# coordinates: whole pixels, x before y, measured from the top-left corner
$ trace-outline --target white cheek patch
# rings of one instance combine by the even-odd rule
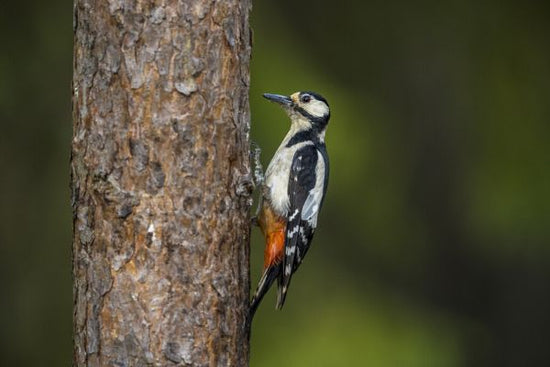
[[[323,102],[318,100],[312,99],[309,103],[305,104],[302,106],[307,112],[316,117],[322,117],[328,114],[329,110],[328,106]]]

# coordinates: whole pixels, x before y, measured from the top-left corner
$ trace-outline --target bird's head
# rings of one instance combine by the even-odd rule
[[[320,132],[325,130],[330,117],[330,111],[328,103],[324,97],[314,92],[297,92],[289,96],[266,93],[262,95],[266,98],[281,105],[287,112],[293,124],[297,129],[313,129]]]

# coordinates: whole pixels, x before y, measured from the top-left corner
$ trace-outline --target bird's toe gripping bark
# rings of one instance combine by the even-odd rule
[[[260,146],[256,142],[252,141],[251,144],[252,151],[251,152],[252,159],[254,167],[254,182],[256,187],[263,186],[265,179],[262,165],[260,160],[261,150]]]

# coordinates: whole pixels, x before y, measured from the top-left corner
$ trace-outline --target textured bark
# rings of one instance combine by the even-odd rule
[[[250,193],[248,88],[249,83],[250,33],[248,23],[250,1],[234,0],[219,1],[205,0],[183,1],[75,0],[74,19],[75,44],[73,87],[72,195],[74,215],[73,260],[74,292],[74,365],[83,366],[248,366],[248,339],[244,328],[249,296],[249,221]]]

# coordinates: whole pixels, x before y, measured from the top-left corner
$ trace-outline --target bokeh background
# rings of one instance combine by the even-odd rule
[[[543,1],[396,1],[255,1],[252,17],[254,33],[251,98],[253,138],[262,146],[265,165],[289,126],[283,112],[260,97],[262,92],[289,93],[299,90],[314,90],[324,95],[331,103],[332,117],[326,138],[331,162],[331,181],[313,247],[293,281],[283,313],[274,310],[275,294],[269,294],[256,317],[252,339],[251,366],[550,366],[550,11]],[[0,366],[70,366],[72,298],[70,258],[71,220],[69,201],[69,149],[71,133],[70,84],[72,69],[72,3],[68,0],[3,1],[0,7],[0,349]],[[258,280],[262,259],[262,240],[256,231],[252,243],[252,283]]]

